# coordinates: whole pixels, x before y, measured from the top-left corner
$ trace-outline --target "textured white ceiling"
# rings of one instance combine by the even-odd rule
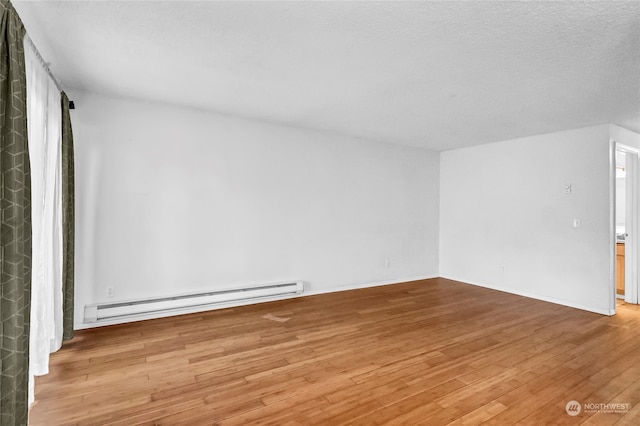
[[[376,140],[441,150],[609,122],[640,131],[640,2],[591,2],[135,2],[27,2],[13,1],[30,35],[65,88],[179,104]]]

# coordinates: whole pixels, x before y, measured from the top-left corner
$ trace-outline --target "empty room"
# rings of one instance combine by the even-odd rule
[[[640,425],[640,1],[40,1],[0,0],[1,244],[0,426],[33,425],[558,425]]]

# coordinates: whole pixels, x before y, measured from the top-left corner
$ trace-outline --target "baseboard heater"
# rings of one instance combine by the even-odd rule
[[[124,319],[156,314],[160,315],[174,311],[183,311],[192,308],[220,305],[228,305],[238,302],[262,299],[277,296],[288,296],[302,293],[304,289],[303,282],[279,283],[199,293],[188,294],[176,296],[111,303],[94,304],[85,306],[84,317],[84,323],[94,323],[102,321],[112,322],[119,319]]]

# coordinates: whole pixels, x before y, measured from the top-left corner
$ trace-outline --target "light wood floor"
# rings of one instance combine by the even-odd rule
[[[51,374],[37,379],[36,402],[30,414],[33,425],[143,425],[354,424],[458,425],[640,424],[640,307],[619,303],[617,317],[608,317],[442,279],[437,279],[310,297],[76,332],[76,337],[52,357]],[[585,413],[584,403],[630,403],[627,413]],[[564,410],[571,399],[583,404],[582,412],[574,418]],[[287,322],[263,318],[268,313]]]

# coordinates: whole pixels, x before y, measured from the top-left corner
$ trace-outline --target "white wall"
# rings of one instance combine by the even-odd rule
[[[626,177],[616,177],[616,190],[616,233],[624,233],[625,226],[626,208]],[[626,157],[622,156],[623,160]],[[622,163],[622,164],[624,168],[624,163]]]
[[[611,196],[609,126],[604,125],[495,143],[441,153],[440,254],[440,276],[608,314],[611,296],[611,273],[610,200]],[[572,184],[572,195],[564,194],[564,184]],[[574,218],[581,219],[581,228],[573,228]]]
[[[171,295],[241,285],[293,279],[304,280],[311,293],[362,285],[438,275],[439,154],[430,151],[354,139],[159,104],[111,98],[80,92],[72,94],[77,108],[72,114],[76,151],[77,230],[76,235],[76,324],[82,323],[84,304]],[[114,286],[115,297],[107,299],[107,287]]]

